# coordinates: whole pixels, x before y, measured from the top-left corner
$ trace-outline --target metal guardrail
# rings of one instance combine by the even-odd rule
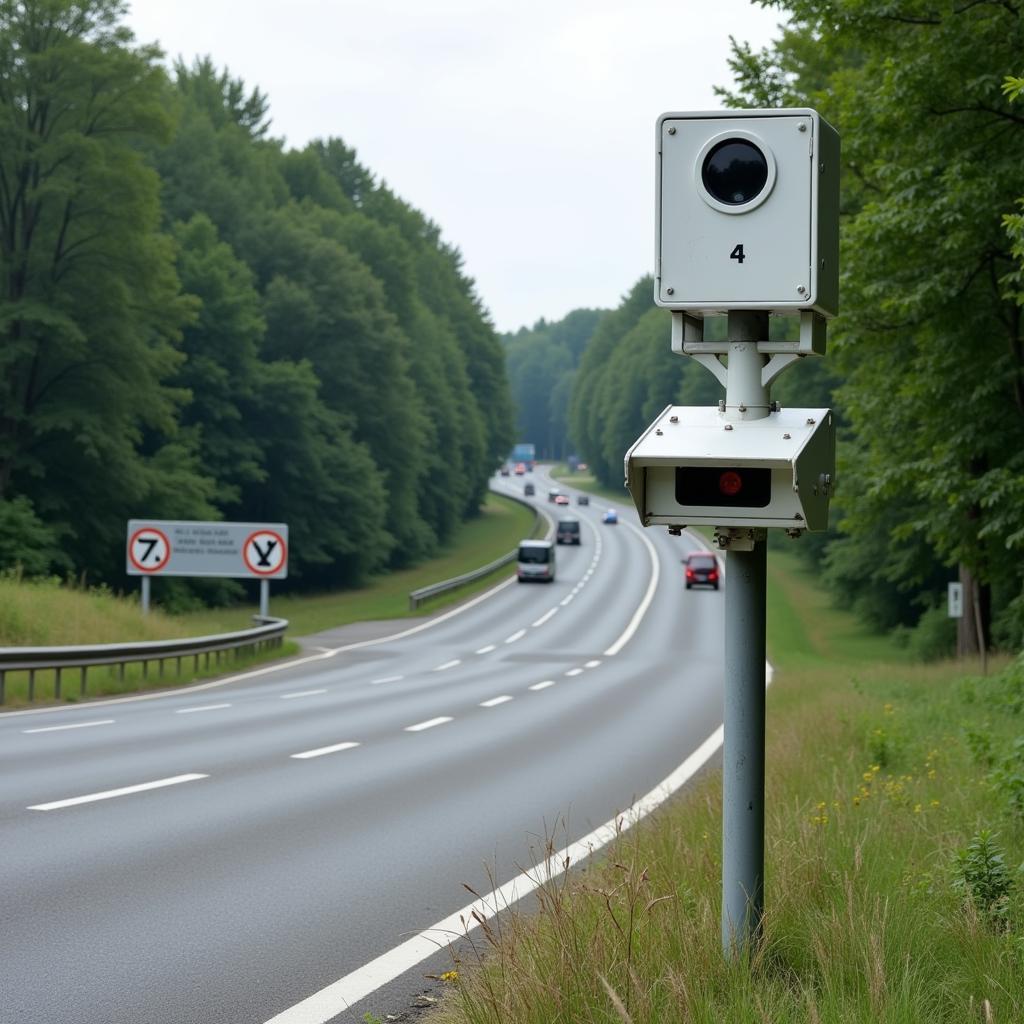
[[[209,666],[211,653],[220,663],[221,653],[232,650],[240,651],[247,648],[253,652],[281,646],[289,620],[254,616],[261,624],[249,629],[221,634],[162,641],[70,646],[0,648],[0,705],[5,701],[5,677],[8,672],[25,671],[29,672],[28,699],[32,701],[35,695],[35,672],[50,669],[55,670],[54,697],[60,700],[62,675],[65,670],[80,669],[79,695],[86,694],[88,669],[96,666],[117,665],[122,680],[126,664],[142,662],[144,678],[148,678],[149,663],[158,662],[159,678],[163,678],[165,662],[174,659],[180,676],[182,658],[194,657],[197,671],[201,655],[205,660],[205,666]]]
[[[414,610],[426,600],[479,579],[516,560],[518,548],[491,563],[473,571],[409,592],[409,609]],[[544,514],[537,506],[515,495],[504,492],[494,491],[494,493],[530,508],[536,514],[532,530],[536,532],[537,524]]]

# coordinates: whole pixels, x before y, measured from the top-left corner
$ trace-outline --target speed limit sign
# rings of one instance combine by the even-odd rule
[[[171,553],[171,544],[163,531],[154,527],[148,526],[132,532],[128,544],[128,557],[131,564],[140,574],[157,574],[167,566]]]

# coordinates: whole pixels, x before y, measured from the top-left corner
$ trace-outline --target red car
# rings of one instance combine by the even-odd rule
[[[570,504],[570,500],[568,496],[563,494],[558,494],[554,499],[554,504],[559,505],[566,506]]]
[[[688,590],[697,584],[704,584],[712,586],[716,591],[719,587],[719,571],[717,559],[714,554],[706,552],[696,552],[689,554],[685,560],[685,585]]]

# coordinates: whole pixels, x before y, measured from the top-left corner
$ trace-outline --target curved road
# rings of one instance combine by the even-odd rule
[[[353,645],[342,631],[321,637],[304,660],[207,688],[0,716],[0,921],[0,1022],[7,1024],[247,1024],[353,1021],[406,1008],[427,970],[451,966],[445,952],[394,979],[342,1012],[311,1009],[306,999],[469,903],[464,882],[483,894],[545,856],[545,836],[560,848],[609,820],[668,776],[721,723],[723,594],[684,589],[679,559],[699,541],[638,528],[633,510],[622,506],[619,526],[601,525],[601,500],[579,507],[570,508],[583,522],[583,544],[559,549],[555,584],[507,584],[425,624],[388,626],[395,638]],[[546,511],[548,479],[538,471],[536,501]],[[496,490],[521,491],[521,479],[496,480]]]

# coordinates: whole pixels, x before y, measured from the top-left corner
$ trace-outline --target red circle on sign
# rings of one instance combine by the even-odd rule
[[[249,535],[244,542],[242,550],[243,561],[250,572],[258,576],[271,576],[279,572],[284,568],[287,558],[287,546],[280,534],[275,531],[267,530],[261,530]],[[266,537],[274,539],[280,546],[281,554],[278,564],[271,568],[259,567],[252,564],[249,558],[248,550],[251,542],[257,537]]]
[[[147,574],[157,573],[166,567],[170,559],[171,553],[171,546],[166,534],[162,531],[153,527],[145,527],[135,531],[128,540],[128,556],[132,565],[141,572]],[[163,542],[165,550],[163,558],[154,564],[150,565],[144,565],[135,557],[134,548],[136,541],[146,534],[154,534]]]
[[[742,488],[742,478],[740,474],[734,471],[727,471],[722,473],[719,479],[719,488],[722,493],[731,497],[739,493]]]

